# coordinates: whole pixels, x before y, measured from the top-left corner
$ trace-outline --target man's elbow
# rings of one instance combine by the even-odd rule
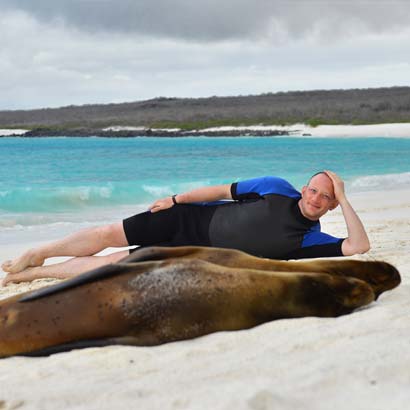
[[[359,253],[363,254],[364,253],[368,252],[371,248],[370,242],[366,234],[366,238],[362,243],[361,249]]]
[[[358,249],[356,253],[359,254],[363,254],[369,251],[371,247],[370,248],[370,244],[368,241],[366,244],[362,244],[362,245],[358,247]]]
[[[349,256],[357,254],[363,254],[369,251],[371,247],[369,242],[368,240],[357,244],[349,244],[351,243],[347,241],[346,239],[342,245],[342,252],[344,256]]]

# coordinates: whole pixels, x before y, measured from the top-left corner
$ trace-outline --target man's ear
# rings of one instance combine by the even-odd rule
[[[305,193],[307,188],[307,187],[308,186],[303,186],[301,190],[302,197]]]

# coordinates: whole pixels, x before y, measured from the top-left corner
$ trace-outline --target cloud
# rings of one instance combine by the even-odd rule
[[[275,44],[290,39],[296,40],[306,36],[325,41],[367,33],[381,34],[393,30],[401,30],[406,28],[410,17],[410,3],[405,0],[262,0],[205,0],[201,1],[185,0],[88,0],[0,0],[1,9],[25,11],[43,23],[55,22],[89,32],[132,33],[155,37],[181,39],[188,41],[211,42],[231,40],[252,40],[269,41]]]
[[[399,17],[388,25],[390,14],[384,15],[373,6],[378,1],[357,3],[331,2],[270,1],[223,1],[217,2],[153,1],[155,8],[147,2],[116,2],[118,9],[128,4],[128,13],[117,11],[112,1],[78,0],[51,2],[46,1],[0,0],[0,87],[2,91],[0,109],[11,109],[60,106],[74,104],[121,102],[139,100],[162,96],[195,97],[217,95],[252,94],[300,89],[375,87],[381,86],[408,85],[410,45],[410,28],[401,24],[408,8],[405,2]],[[141,10],[154,10],[138,20],[132,17],[139,6]],[[212,13],[219,18],[210,19]]]

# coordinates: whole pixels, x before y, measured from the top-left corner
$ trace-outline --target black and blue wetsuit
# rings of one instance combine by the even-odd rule
[[[303,216],[297,204],[302,195],[289,183],[281,178],[268,176],[238,182],[231,184],[231,193],[234,201],[221,201],[210,203],[180,204],[156,213],[146,212],[135,215],[123,221],[125,234],[130,245],[151,246],[179,246],[188,245],[209,246],[238,249],[256,256],[275,259],[294,259],[316,257],[342,256],[341,246],[343,239],[320,232],[320,221],[311,221]]]

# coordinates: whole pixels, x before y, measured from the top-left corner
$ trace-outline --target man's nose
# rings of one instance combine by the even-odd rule
[[[320,203],[322,198],[321,194],[317,192],[313,194],[313,200],[316,202]]]

